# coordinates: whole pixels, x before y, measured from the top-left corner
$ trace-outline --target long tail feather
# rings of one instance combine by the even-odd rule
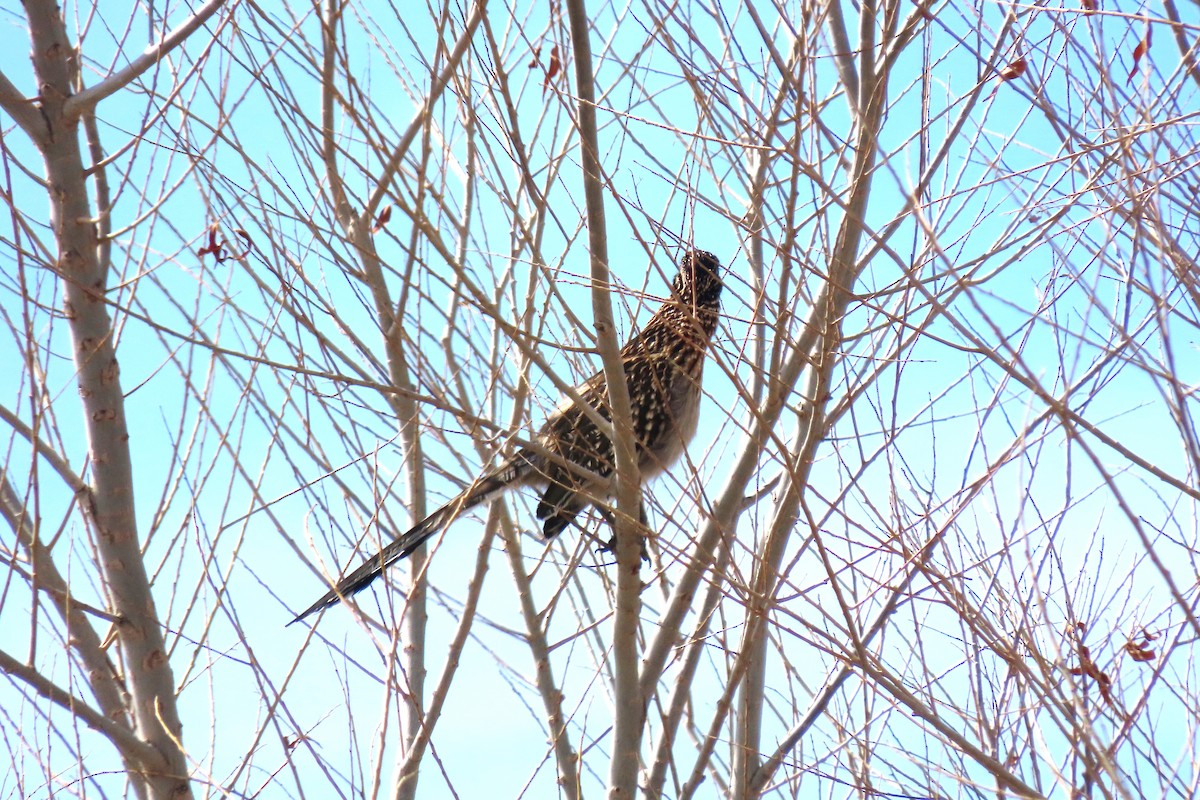
[[[366,588],[390,566],[406,557],[464,512],[489,500],[522,480],[529,471],[527,466],[510,462],[477,482],[467,490],[430,514],[409,530],[389,543],[375,556],[367,560],[288,624],[293,624]]]

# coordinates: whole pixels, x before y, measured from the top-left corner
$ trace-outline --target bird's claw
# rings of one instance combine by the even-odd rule
[[[603,554],[609,554],[616,555],[617,541],[617,535],[615,530],[608,540],[599,545],[597,552]],[[651,560],[646,546],[646,542],[644,537],[639,536],[640,552],[642,562],[650,563]]]

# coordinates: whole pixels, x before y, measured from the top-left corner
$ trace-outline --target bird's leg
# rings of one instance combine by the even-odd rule
[[[597,504],[596,508],[612,530],[612,536],[598,548],[598,552],[607,554],[611,553],[615,555],[617,542],[617,528],[615,514],[606,506]],[[640,551],[642,560],[649,563],[650,559],[646,544],[645,535],[649,532],[647,511],[645,507],[644,498],[639,498],[639,519],[640,525],[645,534],[639,534]]]
[[[601,543],[597,550],[601,554],[615,553],[616,545],[616,520],[612,511],[605,505],[597,504],[595,507],[612,532],[610,538]]]

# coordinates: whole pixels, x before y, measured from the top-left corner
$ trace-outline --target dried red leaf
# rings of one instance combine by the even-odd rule
[[[559,72],[562,66],[559,54],[559,47],[556,45],[551,48],[549,64],[546,71],[542,86],[544,94],[553,79]]]
[[[1087,627],[1083,621],[1077,621],[1073,626],[1077,639],[1075,645],[1076,654],[1079,660],[1079,667],[1067,667],[1067,672],[1074,677],[1083,678],[1090,678],[1096,685],[1104,701],[1115,708],[1110,690],[1112,683],[1111,677],[1105,672],[1101,670],[1091,656],[1090,648],[1080,640]],[[1090,683],[1083,683],[1085,692]]]
[[[298,733],[293,738],[286,735],[282,737],[282,742],[286,750],[289,754],[304,741],[308,740],[308,737],[302,733]]]
[[[1146,45],[1145,40],[1140,40],[1135,47],[1133,53],[1133,67],[1130,76],[1132,78],[1142,57],[1145,53],[1147,48]]]
[[[234,231],[243,242],[245,245],[245,250],[241,253],[232,257],[239,259],[245,258],[250,252],[252,248],[252,240],[248,232],[242,229],[235,229]]]
[[[223,239],[218,239],[219,226],[215,222],[210,226],[208,234],[210,242],[196,253],[201,257],[212,254],[216,263],[222,263],[228,256],[226,252]]]
[[[213,223],[208,230],[209,243],[196,252],[199,256],[212,255],[217,265],[232,258],[237,259],[245,258],[250,252],[252,248],[252,240],[249,234],[241,229],[233,230],[245,244],[245,250],[237,254],[231,253],[228,248],[228,241],[219,236],[219,224]]]
[[[1025,58],[1021,57],[1010,63],[999,72],[999,76],[1002,81],[1010,81],[1015,79],[1024,74],[1027,68],[1027,62]]]
[[[378,233],[390,220],[393,206],[389,205],[384,207],[377,216],[376,221],[372,229],[372,233]]]
[[[1095,677],[1102,697],[1108,705],[1113,706],[1113,700],[1109,688],[1111,684],[1111,680],[1107,673],[1099,672]]]
[[[1139,64],[1142,58],[1149,50],[1152,38],[1152,29],[1148,22],[1145,27],[1145,35],[1136,45],[1133,52],[1133,64],[1128,79],[1131,83],[1138,70]]]

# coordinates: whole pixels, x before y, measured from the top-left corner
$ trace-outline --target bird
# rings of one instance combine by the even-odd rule
[[[575,387],[576,400],[566,399],[550,414],[531,441],[447,503],[438,508],[344,578],[288,624],[293,624],[366,588],[391,565],[403,559],[462,514],[516,487],[533,486],[542,493],[535,512],[547,540],[565,530],[585,508],[613,495],[615,468],[612,440],[579,403],[586,403],[608,422],[613,418],[603,369]],[[682,255],[670,295],[643,328],[622,346],[620,356],[630,397],[631,417],[640,474],[646,479],[665,471],[680,457],[697,428],[701,396],[701,380],[706,356],[719,321],[722,283],[719,259],[709,252],[692,249]]]

